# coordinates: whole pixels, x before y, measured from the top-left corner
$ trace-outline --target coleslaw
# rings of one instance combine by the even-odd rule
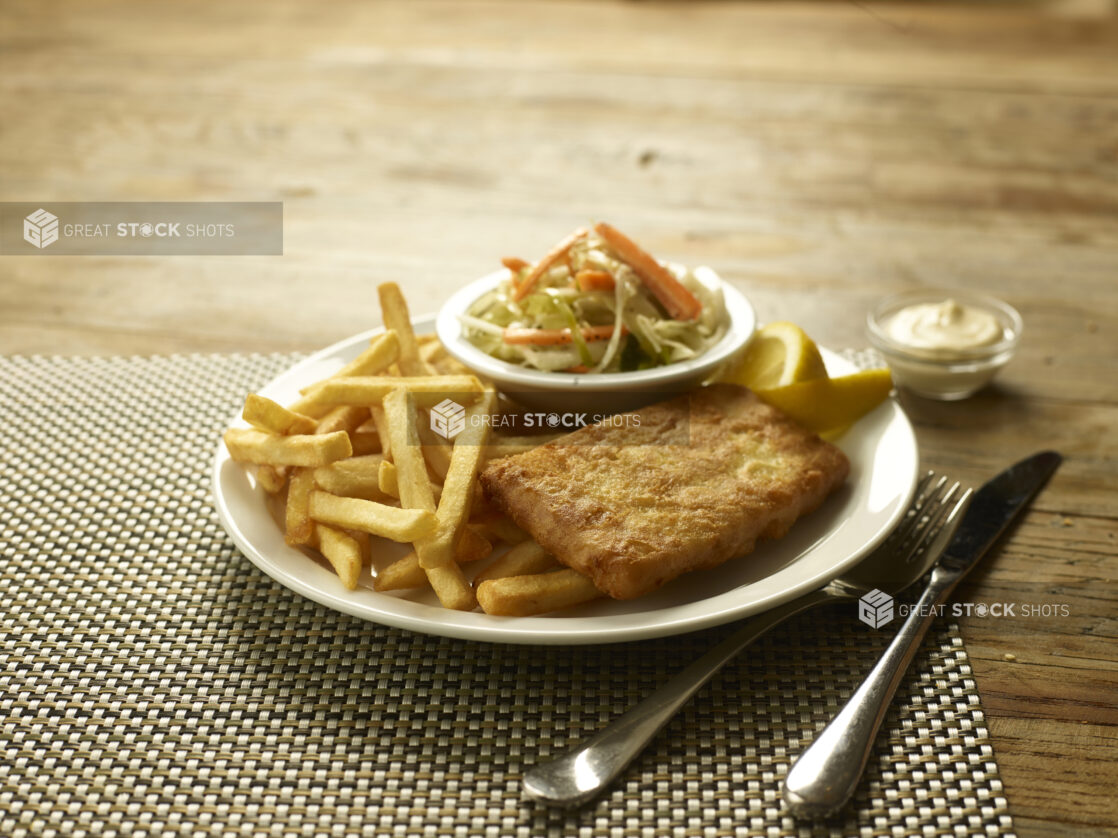
[[[601,222],[586,230],[576,230],[534,265],[515,259],[503,260],[510,274],[497,288],[479,298],[460,317],[466,340],[491,356],[507,362],[543,371],[579,374],[617,373],[647,369],[688,360],[702,354],[725,335],[730,321],[720,289],[707,287],[688,268],[660,263],[611,226]]]

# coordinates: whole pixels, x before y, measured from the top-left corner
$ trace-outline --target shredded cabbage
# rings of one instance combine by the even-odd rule
[[[514,272],[494,290],[480,297],[460,318],[466,338],[484,352],[503,361],[549,372],[615,373],[667,365],[698,357],[722,338],[728,327],[728,316],[720,289],[711,289],[686,269],[668,268],[679,282],[700,301],[702,308],[696,320],[673,320],[629,265],[619,259],[602,239],[591,232],[574,243],[565,257],[543,272],[523,299],[513,300],[514,282],[518,286],[532,269],[530,265]],[[580,271],[605,271],[613,278],[613,290],[582,290],[576,280]],[[505,330],[537,330],[513,334]]]

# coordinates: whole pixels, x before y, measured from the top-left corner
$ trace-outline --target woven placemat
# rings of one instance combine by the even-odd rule
[[[208,473],[217,437],[244,397],[294,361],[293,356],[193,356],[140,359],[0,359],[0,588],[0,836],[318,835],[535,836],[796,835],[1007,835],[1012,827],[970,668],[955,626],[942,623],[924,646],[892,710],[856,799],[845,816],[826,823],[798,824],[783,811],[777,788],[791,760],[850,694],[892,634],[860,625],[851,606],[814,611],[770,633],[712,682],[601,800],[573,812],[550,810],[523,798],[519,781],[525,768],[585,737],[722,637],[728,628],[641,643],[569,648],[492,645],[413,634],[338,614],[278,586],[240,555],[212,510]]]

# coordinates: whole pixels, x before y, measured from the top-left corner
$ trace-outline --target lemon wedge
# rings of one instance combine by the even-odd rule
[[[888,369],[874,369],[835,378],[819,378],[766,389],[754,389],[761,399],[782,411],[808,430],[833,438],[841,434],[846,428],[885,400],[892,389],[892,379]]]
[[[826,378],[827,372],[821,355],[816,345],[800,327],[788,322],[774,322],[765,325],[757,331],[737,366],[723,376],[723,380],[745,386],[756,391],[766,390],[806,381]]]

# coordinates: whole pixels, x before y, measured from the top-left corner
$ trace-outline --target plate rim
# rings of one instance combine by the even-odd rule
[[[263,553],[244,532],[228,502],[222,484],[226,467],[242,468],[231,461],[220,437],[217,441],[211,467],[211,498],[223,528],[247,560],[279,584],[327,607],[358,618],[427,635],[495,643],[550,645],[588,645],[638,641],[687,633],[733,622],[760,613],[826,584],[865,557],[890,533],[911,503],[919,477],[919,453],[914,427],[897,400],[890,398],[875,410],[889,409],[891,414],[885,428],[897,423],[911,442],[913,469],[903,500],[876,532],[847,558],[776,592],[741,605],[713,610],[705,615],[601,628],[599,622],[609,617],[500,617],[472,612],[457,612],[439,608],[439,621],[407,612],[438,607],[363,588],[352,592],[338,586],[335,593],[284,569],[279,562]],[[383,325],[349,336],[311,354],[273,376],[259,391],[263,391],[297,372],[329,358],[384,331]],[[353,595],[384,597],[404,605],[388,611],[353,600]],[[411,318],[417,331],[434,329],[436,314],[423,314]],[[247,427],[238,411],[224,427]],[[821,347],[826,359],[853,366],[833,352]],[[764,578],[782,572],[804,558],[806,553],[788,565],[781,566]],[[307,556],[299,556],[309,568],[320,567]],[[591,625],[572,624],[572,621],[590,619]],[[619,616],[638,617],[651,611]],[[482,617],[484,624],[473,624]],[[473,619],[463,623],[462,616]]]

